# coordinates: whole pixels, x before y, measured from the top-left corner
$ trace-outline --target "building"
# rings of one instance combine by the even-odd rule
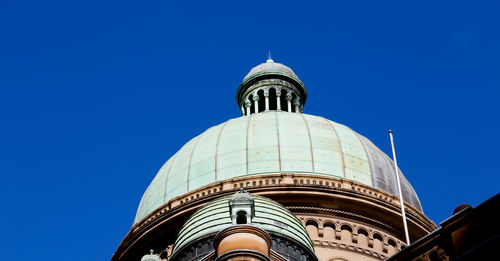
[[[497,255],[496,247],[500,246],[500,225],[498,221],[500,217],[498,210],[500,206],[500,194],[498,194],[474,208],[465,204],[457,207],[451,217],[441,223],[439,229],[413,243],[402,251],[388,258],[387,261],[400,261],[404,260],[427,261],[448,261],[452,260],[459,261],[472,260],[495,260]]]
[[[142,197],[133,226],[114,254],[112,260],[307,260],[331,261],[354,260],[383,260],[406,247],[395,172],[391,159],[366,138],[346,126],[321,117],[303,113],[307,97],[305,85],[290,68],[269,58],[266,62],[254,67],[244,78],[237,90],[236,97],[241,116],[210,128],[187,143],[164,164]],[[436,225],[424,215],[418,198],[410,183],[401,174],[401,183],[411,241],[416,241],[436,229]]]

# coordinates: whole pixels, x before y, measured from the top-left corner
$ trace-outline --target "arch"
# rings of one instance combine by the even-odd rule
[[[352,227],[346,224],[342,224],[340,230],[341,228],[341,241],[347,243],[351,243],[352,241],[352,231],[353,231]]]
[[[314,220],[310,220],[312,219],[308,220],[307,220],[305,224],[306,224],[306,230],[311,238],[317,238],[318,236],[318,223]]]
[[[250,94],[246,100],[249,102],[250,106],[250,114],[255,113],[255,108],[253,100],[253,94]],[[245,110],[246,112],[246,108],[245,106]]]
[[[352,229],[351,225],[344,223],[342,223],[340,229],[342,230],[346,230],[352,233],[353,231],[353,227]]]
[[[276,92],[277,92],[275,88],[270,88],[269,91],[269,110],[277,110],[277,99]]]
[[[251,94],[248,97],[249,102],[250,100],[250,114],[256,113],[255,112],[255,108],[253,98],[253,94]]]
[[[241,210],[236,213],[236,224],[245,224],[249,223],[247,221],[247,215],[246,211]]]
[[[282,89],[281,92],[280,100],[281,106],[281,110],[284,111],[288,111],[288,106],[286,98],[287,92],[285,89]]]
[[[373,236],[373,246],[374,250],[381,252],[383,252],[383,236],[378,233],[374,233]]]
[[[438,251],[432,251],[429,255],[429,257],[430,261],[439,261],[442,259],[438,256],[440,255],[436,252]]]
[[[388,255],[392,255],[396,253],[397,251],[397,245],[395,241],[391,238],[390,237],[387,241],[388,245]]]
[[[265,110],[265,103],[264,90],[260,89],[262,90],[257,91],[257,94],[259,98],[258,106],[257,110],[260,114],[260,112],[264,112]]]
[[[323,225],[323,237],[325,240],[332,241],[335,239],[335,229],[336,229],[335,225],[331,222],[325,222]]]
[[[358,228],[358,232],[357,230],[358,236],[358,244],[363,247],[368,247],[368,239],[369,235],[367,231],[366,230],[362,228]]]
[[[318,227],[318,222],[316,220],[309,218],[310,219],[306,219],[305,223],[306,227],[308,225],[313,225],[317,227]]]
[[[329,220],[325,220],[324,222],[323,220],[322,226],[324,227],[328,226],[333,228],[334,229],[338,228],[337,227],[337,226],[334,222]]]

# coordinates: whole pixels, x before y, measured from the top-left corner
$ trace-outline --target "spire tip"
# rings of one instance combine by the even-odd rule
[[[271,53],[269,49],[268,51],[268,58],[266,62],[270,63],[274,62],[271,56]]]

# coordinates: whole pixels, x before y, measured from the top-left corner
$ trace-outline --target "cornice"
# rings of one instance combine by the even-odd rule
[[[119,260],[134,245],[157,227],[184,214],[189,213],[218,197],[231,194],[242,188],[258,195],[268,196],[293,193],[330,195],[359,200],[361,202],[370,202],[370,206],[377,206],[393,210],[396,214],[400,207],[399,198],[395,195],[379,189],[350,180],[312,174],[288,173],[271,173],[266,174],[235,178],[213,183],[172,199],[151,213],[132,227],[119,246],[112,260]],[[435,229],[436,225],[421,212],[406,202],[404,202],[408,218],[412,220],[423,229],[429,232]],[[310,207],[314,212],[322,209]],[[331,211],[342,211],[340,210],[327,210]],[[376,224],[377,220],[372,219]]]

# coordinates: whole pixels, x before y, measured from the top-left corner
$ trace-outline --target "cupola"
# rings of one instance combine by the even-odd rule
[[[270,111],[302,112],[307,96],[306,90],[304,85],[292,69],[280,63],[276,63],[270,56],[267,61],[253,68],[244,78],[237,91],[237,102],[243,116]]]
[[[239,193],[234,194],[229,202],[230,211],[231,215],[232,222],[234,225],[239,224],[251,224],[252,220],[255,215],[255,210],[254,201],[249,193],[245,192],[242,187]]]
[[[160,261],[160,257],[159,259],[158,255],[154,254],[154,251],[152,250],[150,250],[150,253],[146,255],[144,255],[141,259],[141,261]]]

